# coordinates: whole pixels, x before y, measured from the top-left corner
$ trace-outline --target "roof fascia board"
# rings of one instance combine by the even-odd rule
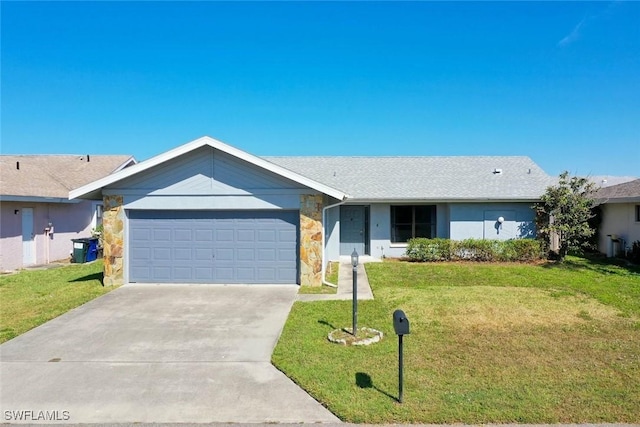
[[[274,164],[268,161],[223,143],[208,136],[205,136],[163,153],[145,161],[138,163],[126,168],[74,190],[69,192],[69,198],[74,199],[79,198],[116,182],[127,178],[201,147],[208,146],[226,153],[240,159],[311,188],[340,200],[344,200],[348,195],[338,190],[302,176],[289,170]]]
[[[377,204],[403,203],[407,204],[414,203],[488,203],[532,203],[539,202],[540,199],[529,198],[525,199],[492,199],[488,198],[484,199],[466,199],[462,198],[436,199],[418,199],[414,198],[410,199],[354,199],[356,198],[346,200],[346,204],[361,204],[366,203]]]
[[[129,166],[130,165],[134,165],[138,163],[136,159],[132,156],[114,170],[113,173],[117,172]]]
[[[627,197],[609,198],[600,198],[596,199],[596,202],[600,204],[617,204],[632,203],[636,203],[640,202],[640,196],[635,196],[631,197]]]
[[[55,203],[72,204],[76,204],[82,202],[79,200],[71,200],[66,198],[54,197],[32,196],[5,195],[4,195],[0,195],[0,202],[11,202],[34,203]]]

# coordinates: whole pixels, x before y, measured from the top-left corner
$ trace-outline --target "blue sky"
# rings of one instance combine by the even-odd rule
[[[640,175],[640,2],[277,2],[1,2],[1,153],[131,154],[142,160],[206,134],[257,155],[528,155],[552,176],[566,170],[578,174]]]

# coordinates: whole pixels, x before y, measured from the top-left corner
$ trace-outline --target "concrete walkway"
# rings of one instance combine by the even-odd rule
[[[345,256],[340,258],[338,285],[337,294],[298,294],[297,299],[299,301],[345,300],[352,300],[353,296],[353,272],[350,257]],[[357,279],[358,289],[357,287],[358,300],[370,300],[374,298],[368,279],[364,265],[365,263],[374,262],[381,262],[380,260],[369,257],[360,257],[360,262],[357,268]]]

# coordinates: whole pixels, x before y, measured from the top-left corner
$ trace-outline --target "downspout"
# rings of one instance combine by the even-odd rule
[[[326,267],[325,256],[326,248],[325,250],[326,244],[325,234],[326,220],[326,212],[328,209],[336,207],[346,203],[347,200],[343,200],[343,201],[324,207],[322,211],[322,272],[322,284],[332,287],[337,288],[337,284],[333,284],[326,281]]]

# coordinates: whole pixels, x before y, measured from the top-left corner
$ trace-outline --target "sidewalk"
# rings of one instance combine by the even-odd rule
[[[352,282],[353,268],[351,264],[350,257],[340,257],[339,275],[338,280],[338,288],[336,294],[297,294],[297,301],[344,300],[352,300],[353,296],[353,286]],[[370,300],[374,298],[365,269],[364,264],[370,262],[380,262],[379,260],[368,257],[360,257],[361,262],[357,265],[357,282],[358,286],[357,291],[358,300]]]

